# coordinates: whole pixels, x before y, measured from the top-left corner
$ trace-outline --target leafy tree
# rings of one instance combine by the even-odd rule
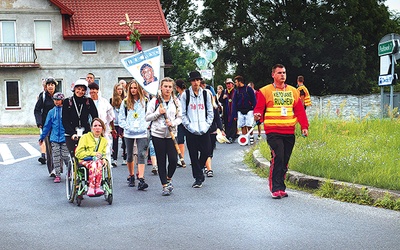
[[[195,61],[199,56],[199,54],[195,52],[189,46],[178,40],[170,40],[164,42],[164,60],[166,65],[170,67],[165,68],[165,75],[170,77],[174,79],[181,79],[186,80],[190,71],[194,70],[196,67]]]
[[[286,66],[288,73],[288,82],[294,85],[298,74],[305,76],[307,86],[314,95],[341,93],[349,93],[354,94],[369,93],[376,84],[376,80],[379,73],[379,59],[377,55],[377,44],[384,35],[390,33],[399,33],[400,29],[398,17],[390,15],[382,0],[284,0],[278,1],[256,0],[204,0],[204,9],[198,20],[199,24],[198,30],[206,30],[204,34],[197,42],[206,47],[212,47],[217,51],[219,56],[216,65],[220,66],[219,70],[223,70],[224,66],[235,65],[235,74],[240,74],[253,81],[259,87],[271,81],[271,67],[278,62]]]
[[[191,1],[183,0],[160,0],[161,5],[172,36],[173,37],[177,37],[182,39],[186,33],[190,33],[193,31],[193,27],[196,26],[196,15],[195,10],[196,12],[195,5]]]
[[[194,29],[193,27],[196,26],[196,10],[195,6],[191,1],[183,0],[160,0],[161,5],[171,34],[171,38],[163,42],[164,48],[164,60],[167,67],[164,72],[166,76],[176,79],[180,78],[186,80],[188,76],[188,73],[196,68],[195,59],[199,56],[193,48],[183,43],[186,34],[192,34]]]

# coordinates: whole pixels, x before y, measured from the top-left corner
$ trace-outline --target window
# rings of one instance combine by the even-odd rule
[[[20,106],[19,81],[13,80],[7,80],[5,81],[6,93],[6,108],[19,108]]]
[[[62,80],[58,79],[55,79],[57,82],[58,83],[55,87],[55,93],[58,92],[63,92],[62,84]]]
[[[62,80],[60,80],[56,79],[57,83],[58,81],[58,85],[56,85],[55,93],[56,92],[63,92],[63,89]]]
[[[131,52],[135,51],[133,50],[133,46],[131,42],[132,41],[119,41],[119,52]]]
[[[16,43],[16,42],[15,21],[1,21],[0,30],[1,37],[0,38],[0,42],[3,43]]]
[[[0,50],[0,61],[4,63],[11,63],[16,62],[16,55],[18,52],[15,45],[16,41],[16,34],[15,21],[0,21],[0,42],[3,43],[2,47]]]
[[[82,41],[82,52],[85,53],[95,53],[96,51],[96,42],[94,41]]]
[[[41,20],[35,20],[34,22],[35,36],[35,48],[38,49],[51,49],[52,47],[51,28],[51,21]]]

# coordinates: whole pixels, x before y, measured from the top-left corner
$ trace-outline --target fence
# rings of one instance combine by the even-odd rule
[[[35,63],[37,56],[35,51],[34,44],[30,43],[0,43],[0,63],[8,64],[13,63]]]

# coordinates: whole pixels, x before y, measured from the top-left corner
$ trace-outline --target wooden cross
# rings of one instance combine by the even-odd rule
[[[140,24],[140,22],[138,21],[130,21],[130,19],[127,13],[125,14],[126,20],[125,22],[120,22],[119,24],[120,26],[124,25],[128,26],[131,31],[133,32],[135,30],[134,25],[135,24]]]

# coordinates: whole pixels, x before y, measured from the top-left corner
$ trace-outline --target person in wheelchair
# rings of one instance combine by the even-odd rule
[[[91,125],[91,131],[81,137],[79,141],[78,145],[76,149],[75,156],[79,164],[84,166],[88,169],[89,175],[88,184],[89,182],[89,187],[87,193],[88,196],[97,196],[105,194],[102,188],[101,188],[103,164],[107,164],[103,158],[106,154],[107,140],[104,136],[105,126],[104,122],[99,118],[93,118]]]

